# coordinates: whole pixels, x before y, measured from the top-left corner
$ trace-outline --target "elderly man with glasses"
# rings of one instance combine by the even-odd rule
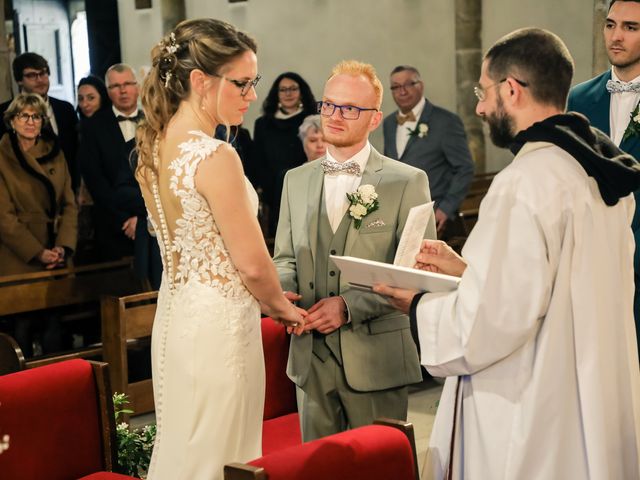
[[[80,174],[76,159],[78,145],[77,138],[77,116],[74,108],[69,102],[48,96],[50,85],[50,68],[46,59],[36,53],[26,52],[16,57],[12,64],[13,75],[22,93],[34,93],[40,95],[45,101],[47,108],[47,121],[44,128],[56,136],[67,163],[72,180],[72,189],[77,192],[80,182]],[[6,111],[11,102],[10,101],[0,105],[0,116]],[[0,137],[6,132],[6,125],[0,121]]]
[[[133,69],[125,64],[115,64],[106,71],[105,82],[113,107],[98,112],[82,124],[79,156],[83,177],[94,201],[94,222],[98,260],[110,261],[134,254],[136,270],[140,277],[149,279],[153,288],[159,288],[162,267],[157,242],[149,236],[146,219],[146,211],[139,185],[134,176],[134,164],[135,136],[137,124],[144,116],[138,106],[139,86]]]
[[[287,296],[309,312],[305,329],[308,334],[291,338],[288,375],[296,383],[303,439],[306,441],[370,423],[378,416],[406,419],[408,398],[407,385],[422,381],[417,352],[409,330],[407,317],[392,310],[387,302],[377,295],[356,290],[343,280],[330,255],[346,255],[392,263],[410,208],[430,201],[427,177],[424,172],[383,156],[373,149],[368,140],[369,135],[381,122],[382,86],[372,66],[354,61],[346,61],[337,65],[326,83],[322,100],[318,105],[324,137],[328,145],[327,155],[289,171],[284,181],[280,216],[276,236],[274,261]],[[432,219],[424,233],[424,237],[435,238],[435,223]]]
[[[391,91],[398,110],[387,116],[383,122],[384,142],[384,154],[425,171],[429,179],[432,197],[435,202],[435,212],[439,236],[443,234],[448,220],[453,218],[466,194],[474,175],[474,164],[469,150],[463,125],[458,115],[434,105],[424,97],[424,84],[417,69],[413,66],[404,65],[394,68],[390,75]]]

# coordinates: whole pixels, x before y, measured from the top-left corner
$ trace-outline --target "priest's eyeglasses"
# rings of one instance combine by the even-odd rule
[[[479,83],[475,85],[473,90],[475,95],[479,101],[484,101],[486,98],[486,93],[489,89],[499,85],[505,82],[508,78],[512,78],[516,82],[523,87],[528,87],[529,83],[525,82],[514,77],[505,77],[497,82],[486,87],[482,87]]]
[[[251,88],[255,88],[255,87],[261,79],[261,75],[257,75],[254,79],[241,81],[242,80],[232,79],[223,75],[214,74],[212,75],[225,80],[232,84],[236,87],[240,89],[240,95],[243,97],[247,95]]]
[[[365,108],[349,105],[338,105],[325,101],[319,101],[317,104],[318,111],[322,116],[331,117],[338,108],[343,119],[348,120],[356,120],[359,118],[362,111],[379,111],[375,108]]]

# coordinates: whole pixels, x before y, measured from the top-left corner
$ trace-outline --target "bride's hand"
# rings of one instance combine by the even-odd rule
[[[273,319],[283,324],[286,328],[288,333],[292,333],[299,336],[304,332],[305,318],[307,314],[306,310],[291,304],[291,308],[281,316]]]

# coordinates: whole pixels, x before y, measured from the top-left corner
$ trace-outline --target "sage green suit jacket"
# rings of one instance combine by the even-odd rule
[[[366,392],[397,387],[421,381],[421,375],[416,347],[410,333],[408,317],[395,310],[382,296],[353,289],[341,279],[339,294],[344,298],[350,313],[351,322],[341,327],[340,338],[343,366],[348,384],[355,390]],[[302,297],[300,307],[309,308],[315,303],[314,281],[318,223],[323,187],[323,171],[320,163],[322,158],[290,170],[285,177],[275,247],[274,261],[284,290],[298,292]],[[344,255],[392,263],[409,211],[412,207],[431,201],[427,177],[423,171],[383,156],[372,148],[360,185],[372,184],[378,195],[379,209],[363,218],[361,229],[355,229],[352,222],[346,240]],[[312,335],[304,333],[301,337],[292,336],[287,373],[298,386],[303,386],[307,380],[312,354]],[[425,238],[437,238],[433,217],[425,233]]]

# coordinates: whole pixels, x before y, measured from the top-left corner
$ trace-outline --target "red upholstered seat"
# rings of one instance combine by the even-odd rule
[[[263,421],[263,455],[269,454],[277,451],[301,444],[302,442],[300,427],[299,414],[296,412]]]
[[[269,454],[250,462],[249,465],[263,468],[269,480],[289,480],[293,479],[316,480],[352,480],[357,479],[378,480],[415,480],[413,447],[407,435],[400,430],[389,426],[371,425],[351,430]],[[234,478],[233,473],[226,470],[226,478]]]
[[[111,394],[103,382],[106,372],[106,364],[92,364],[84,360],[72,360],[0,376],[0,435],[8,434],[10,438],[10,447],[0,455],[0,479],[38,480],[67,480],[80,478],[107,469],[112,459],[111,444],[108,435],[103,447],[103,421],[111,422],[112,410],[102,417],[100,409],[106,410]],[[98,394],[96,375],[99,375],[102,395]]]
[[[302,443],[296,399],[295,386],[286,374],[286,370],[289,348],[289,338],[283,326],[274,322],[271,318],[262,318],[262,338],[265,361],[266,383],[263,429],[263,454],[270,453]]]

